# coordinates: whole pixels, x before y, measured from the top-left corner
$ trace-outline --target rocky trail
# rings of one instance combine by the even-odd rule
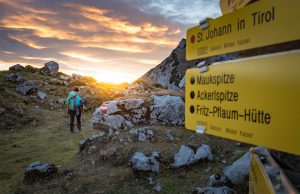
[[[212,136],[197,134],[184,128],[184,113],[185,109],[184,94],[184,71],[197,63],[188,63],[184,60],[185,41],[183,40],[167,59],[156,68],[151,70],[140,79],[131,84],[114,85],[99,83],[92,78],[75,74],[71,76],[58,72],[59,66],[55,61],[48,62],[41,69],[28,66],[14,65],[7,71],[0,72],[0,134],[1,138],[0,147],[0,193],[181,193],[247,193],[250,160],[249,145]],[[81,132],[76,131],[73,135],[69,131],[69,119],[65,109],[64,100],[68,93],[74,86],[78,86],[85,102],[86,111],[82,117],[83,126]],[[106,108],[105,113],[99,106],[105,102]],[[214,60],[224,60],[225,56]]]
[[[116,137],[103,135],[101,140],[92,142],[80,152],[79,141],[100,133],[91,129],[90,120],[92,115],[86,114],[83,119],[83,131],[70,134],[68,130],[68,119],[65,113],[58,113],[52,114],[47,111],[41,111],[41,115],[45,116],[45,123],[34,129],[24,129],[23,131],[1,132],[1,139],[4,140],[0,146],[1,151],[1,193],[118,193],[157,193],[157,185],[161,189],[161,193],[191,193],[195,187],[208,185],[209,177],[213,174],[222,174],[223,168],[238,158],[250,148],[246,145],[242,146],[227,140],[205,136],[200,136],[181,127],[170,127],[158,125],[152,126],[153,136],[151,141],[139,141],[135,134],[123,131]],[[194,149],[203,144],[212,145],[213,161],[204,160],[198,163],[181,168],[172,168],[170,165],[172,161],[172,156],[185,144]],[[32,184],[23,184],[23,176],[25,168],[33,161],[46,161],[55,164],[58,169],[58,173],[55,178],[51,180],[39,181]],[[154,150],[158,152],[161,156],[159,160],[160,164],[159,171],[155,172],[140,172],[133,170],[130,164],[130,160],[136,151],[140,151],[149,155]],[[171,129],[175,139],[169,139],[168,133]],[[237,187],[238,190],[245,191],[243,187]]]

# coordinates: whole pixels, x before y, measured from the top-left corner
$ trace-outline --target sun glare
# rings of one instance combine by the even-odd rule
[[[91,74],[90,76],[94,77],[98,82],[103,82],[116,84],[120,84],[125,82],[130,83],[134,81],[134,78],[131,77],[127,75],[119,73],[106,73],[104,74]]]

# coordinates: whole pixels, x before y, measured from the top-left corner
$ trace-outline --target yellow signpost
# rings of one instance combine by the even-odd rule
[[[300,132],[299,128],[300,110],[300,78],[299,74],[300,70],[300,51],[296,51],[269,56],[265,56],[260,58],[253,58],[222,63],[209,66],[209,71],[201,73],[198,68],[186,70],[186,88],[185,127],[190,130],[199,131],[204,130],[205,133],[257,145],[261,145],[278,150],[300,155]]]
[[[258,157],[255,153],[252,153],[251,158],[250,170],[249,177],[250,181],[249,186],[249,194],[274,194],[275,192],[274,190],[271,182],[263,167],[261,162]]]
[[[300,1],[290,0],[261,0],[218,18],[217,19],[209,20],[205,27],[195,26],[187,31],[187,37],[186,56],[187,60],[197,59],[227,53],[275,44],[300,39],[300,25],[298,25],[296,20],[300,17]]]

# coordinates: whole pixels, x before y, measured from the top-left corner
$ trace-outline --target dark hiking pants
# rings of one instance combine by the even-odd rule
[[[70,132],[73,132],[74,130],[74,121],[76,116],[77,123],[77,127],[80,132],[81,130],[81,114],[79,111],[79,115],[78,113],[77,115],[75,110],[71,110],[69,111],[70,119]]]

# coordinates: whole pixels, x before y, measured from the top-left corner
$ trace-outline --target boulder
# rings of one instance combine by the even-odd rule
[[[248,181],[250,162],[251,155],[250,151],[249,151],[231,165],[225,168],[224,170],[224,174],[233,184],[240,185],[244,184]]]
[[[50,61],[50,62],[45,63],[43,69],[42,67],[40,71],[43,73],[43,74],[52,76],[56,76],[56,75],[58,72],[59,68],[59,64],[54,61]]]
[[[159,158],[159,153],[157,152],[152,152],[151,156],[147,157],[143,152],[136,152],[132,158],[131,157],[130,163],[131,167],[136,171],[140,171],[147,172],[147,171],[158,172],[159,168],[159,163],[157,159]]]
[[[25,171],[23,182],[31,184],[41,180],[50,179],[56,176],[57,174],[57,168],[54,164],[37,161],[28,166]]]
[[[16,89],[16,91],[23,95],[31,94],[31,93],[35,92],[36,87],[33,81],[31,80],[29,80],[23,83],[18,85]]]
[[[222,187],[199,187],[195,189],[194,188],[193,194],[236,194],[236,191],[233,190],[226,186]]]
[[[194,150],[189,147],[185,145],[182,145],[180,148],[180,149],[175,155],[173,158],[173,164],[172,162],[171,166],[177,168],[183,166],[189,165],[194,155]]]
[[[193,164],[198,162],[201,160],[205,160],[205,159],[209,160],[209,161],[213,159],[213,158],[210,146],[203,144],[203,145],[199,147],[195,154],[194,150],[189,147],[185,145],[183,145],[181,146],[179,151],[177,152],[173,158],[173,162],[171,165],[171,166],[176,168]]]
[[[18,83],[24,82],[26,79],[22,76],[12,73],[9,73],[6,77],[7,81],[12,81]]]
[[[45,100],[47,97],[46,93],[40,91],[37,93],[37,97],[42,100]]]
[[[206,159],[210,161],[213,160],[213,157],[211,149],[209,145],[204,144],[198,148],[195,154],[191,160],[190,163],[192,163],[197,162],[197,161]]]
[[[103,124],[111,126],[113,128],[119,129],[123,129],[127,130],[132,128],[134,124],[142,124],[157,123],[177,125],[184,125],[184,104],[183,100],[179,97],[175,96],[153,96],[154,100],[150,99],[146,100],[142,99],[136,99],[116,100],[112,101],[104,102],[101,108],[97,108],[93,115],[92,124],[95,128],[95,129]],[[103,111],[105,107],[105,111]]]
[[[164,96],[155,96],[153,97],[154,101],[153,105],[149,108],[152,110],[150,117],[152,121],[156,122],[172,124],[178,125],[182,125],[184,122],[184,110],[185,104],[181,98],[182,97],[175,96],[171,96],[168,95]]]
[[[10,67],[9,68],[10,71],[21,71],[25,68],[19,64],[15,64],[17,65],[14,65]]]

